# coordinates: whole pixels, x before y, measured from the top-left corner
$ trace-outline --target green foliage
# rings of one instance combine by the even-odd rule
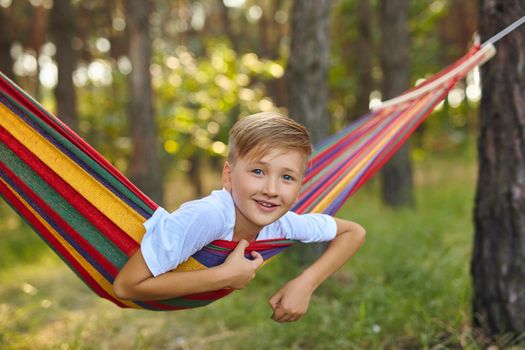
[[[196,154],[217,157],[226,156],[228,131],[238,118],[252,113],[277,109],[271,99],[265,96],[264,80],[279,78],[285,73],[281,63],[259,58],[254,52],[239,55],[224,42],[210,41],[207,46],[207,57],[196,57],[183,46],[179,46],[167,53],[157,53],[152,69],[156,98],[155,105],[158,117],[159,138],[166,156],[181,160],[188,159]]]
[[[154,106],[157,117],[157,125],[163,158],[168,168],[174,158],[180,170],[188,171],[188,159],[195,157],[221,157],[226,155],[228,131],[237,119],[251,113],[277,109],[272,100],[266,96],[265,81],[279,78],[285,73],[281,62],[259,58],[255,53],[237,54],[223,41],[210,41],[207,46],[207,57],[198,57],[183,46],[164,47],[164,51],[156,50],[151,68],[154,91]],[[126,85],[128,77],[117,69],[117,62],[111,60],[101,61],[110,67],[112,84],[108,86],[88,80],[79,91],[79,124],[80,132],[86,140],[120,169],[125,171],[131,148],[127,117],[129,96]]]
[[[461,42],[466,35],[468,37],[474,33],[456,33],[457,37],[445,37],[443,33],[450,20],[459,7],[474,17],[476,8],[449,0],[410,1],[408,20],[410,38],[410,59],[411,75],[410,80],[412,84],[429,77],[463,55],[467,49]],[[359,35],[357,25],[358,13],[356,0],[346,0],[338,2],[332,14],[332,46],[330,76],[330,98],[329,107],[334,117],[335,130],[342,126],[354,113],[360,83],[357,76],[356,43]],[[459,147],[464,148],[475,134],[478,102],[464,98],[457,107],[451,107],[446,101],[443,107],[434,113],[422,127],[423,131],[416,132],[415,143],[421,152]],[[372,77],[376,91],[380,90],[382,75],[379,54],[381,42],[379,17],[380,1],[371,1],[371,32],[373,52],[372,63]],[[464,94],[467,84],[459,84]]]
[[[409,19],[411,54],[411,67],[412,77],[411,81],[415,82],[418,79],[424,78],[428,75],[436,72],[443,68],[442,55],[442,50],[446,49],[447,43],[443,43],[439,36],[440,22],[446,14],[449,6],[450,1],[444,0],[432,0],[430,1],[415,1],[411,2]]]
[[[122,74],[117,70],[113,69],[111,74],[113,82],[111,86],[105,86],[94,83],[88,80],[86,84],[83,88],[78,90],[79,131],[83,138],[98,151],[119,168],[124,169],[131,151],[131,146],[129,137],[127,111],[128,95],[127,86],[127,77]]]

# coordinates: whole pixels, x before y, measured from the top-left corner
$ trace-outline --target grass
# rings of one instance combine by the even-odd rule
[[[471,216],[474,195],[475,169],[472,161],[463,162],[445,157],[418,160],[415,172],[417,205],[415,210],[393,211],[383,206],[378,198],[378,183],[372,182],[348,202],[338,215],[357,221],[367,228],[367,242],[351,262],[320,287],[313,297],[308,314],[298,323],[278,324],[270,320],[270,310],[266,301],[281,285],[301,271],[290,257],[290,252],[284,253],[259,272],[257,279],[246,288],[205,308],[175,312],[153,312],[120,309],[94,295],[27,227],[23,222],[12,215],[5,205],[0,206],[0,239],[0,348],[17,349],[262,349],[481,349],[470,327],[470,303],[471,291],[469,268],[473,231]]]

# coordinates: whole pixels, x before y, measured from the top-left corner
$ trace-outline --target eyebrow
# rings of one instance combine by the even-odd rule
[[[284,167],[283,170],[297,174],[301,174],[300,173],[298,170],[287,167]],[[255,164],[266,165],[266,166],[270,163],[257,160],[259,161],[254,161]]]

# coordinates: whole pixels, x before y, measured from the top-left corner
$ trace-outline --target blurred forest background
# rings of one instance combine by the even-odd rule
[[[95,297],[4,203],[0,203],[0,347],[19,349],[148,348],[161,349],[219,348],[223,349],[264,348],[324,349],[341,348],[369,349],[382,348],[416,349],[477,348],[484,342],[470,327],[470,284],[468,268],[473,230],[471,220],[475,178],[475,145],[478,123],[478,105],[481,97],[480,78],[477,68],[455,87],[412,138],[410,157],[414,165],[416,208],[393,211],[381,203],[377,180],[373,180],[338,214],[362,223],[369,232],[366,245],[350,264],[319,289],[303,322],[281,326],[270,321],[266,298],[301,269],[290,256],[276,259],[247,289],[202,310],[161,314],[120,310]],[[148,37],[131,24],[125,0],[0,0],[0,70],[61,118],[122,171],[133,178],[134,167],[148,168],[149,164],[135,164],[133,151],[141,140],[133,136],[138,100],[150,98],[147,91],[134,88],[132,76],[137,57],[150,50],[151,108],[152,123],[139,125],[155,141],[159,170],[159,194],[142,189],[172,210],[188,199],[199,197],[220,186],[220,172],[226,152],[229,127],[239,118],[254,112],[276,110],[287,114],[289,104],[287,65],[290,57],[292,0],[152,0],[150,9],[144,7]],[[331,134],[382,100],[381,49],[390,38],[381,34],[381,1],[335,0],[329,7],[328,119],[324,120]],[[408,1],[406,28],[409,38],[409,80],[412,87],[467,52],[478,26],[478,5],[476,1],[449,0]]]
[[[171,173],[187,174],[193,188],[193,197],[205,194],[202,176],[207,169],[219,170],[227,148],[227,134],[230,127],[238,118],[258,111],[279,110],[285,113],[288,105],[285,73],[290,51],[290,21],[292,1],[281,0],[169,1],[152,1],[149,18],[151,61],[149,68],[153,90],[154,123],[144,124],[157,134],[162,173],[170,179]],[[39,101],[60,117],[125,173],[129,171],[133,144],[131,126],[137,110],[131,108],[130,80],[132,49],[141,50],[127,25],[124,1],[64,1],[38,0],[24,1],[0,0],[1,48],[0,69]],[[383,40],[380,36],[379,3],[374,1],[343,0],[333,2],[330,13],[329,118],[323,121],[332,132],[368,111],[368,107],[381,101],[382,72],[379,55]],[[411,85],[451,63],[467,50],[477,27],[477,7],[475,1],[443,0],[410,2],[407,25],[410,39],[409,73]],[[474,71],[465,84],[459,85],[415,138],[415,154],[420,156],[429,151],[461,149],[471,142],[476,125],[476,108],[480,97],[479,72]],[[56,95],[63,104],[70,103],[58,111]],[[147,99],[148,95],[139,95],[134,99]],[[72,84],[66,82],[72,74]]]

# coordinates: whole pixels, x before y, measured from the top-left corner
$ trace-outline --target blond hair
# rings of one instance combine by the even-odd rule
[[[259,159],[269,152],[276,149],[289,150],[294,150],[298,151],[308,158],[312,151],[312,147],[308,130],[301,124],[289,118],[274,112],[264,112],[247,116],[237,121],[230,131],[229,135],[228,158],[228,162],[234,164],[236,159],[240,157],[248,157],[252,159]]]

